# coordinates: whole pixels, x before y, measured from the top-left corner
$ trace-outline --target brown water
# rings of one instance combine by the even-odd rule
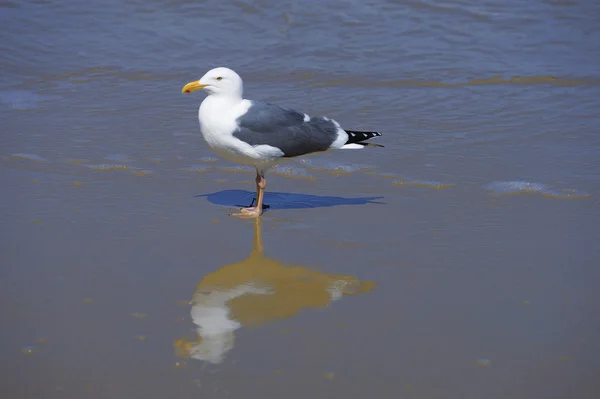
[[[600,292],[600,135],[600,7],[594,1],[302,1],[86,1],[8,1],[0,3],[0,184],[0,300],[0,398],[193,398],[597,398],[600,394]],[[269,172],[266,200],[272,206],[259,223],[227,217],[237,204],[249,203],[253,195],[253,171],[213,157],[200,137],[195,114],[203,95],[181,96],[181,86],[220,65],[232,67],[244,77],[246,97],[271,101],[312,114],[331,116],[348,128],[381,130],[383,148],[338,152],[308,158]]]

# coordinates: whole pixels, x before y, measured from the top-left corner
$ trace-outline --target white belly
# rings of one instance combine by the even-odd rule
[[[212,98],[209,96],[203,102],[199,110],[199,116],[200,128],[204,139],[210,148],[218,155],[228,160],[236,163],[254,166],[260,169],[264,169],[276,163],[283,156],[283,152],[277,148],[266,145],[261,145],[253,146],[234,137],[233,133],[236,128],[235,120],[240,115],[246,112],[250,104],[245,100],[232,105],[218,98]]]
[[[214,152],[221,157],[233,162],[241,164],[251,165],[255,166],[259,159],[253,156],[253,148],[247,144],[244,143],[232,136],[226,137],[215,137],[209,134],[203,132],[203,136],[209,147]]]

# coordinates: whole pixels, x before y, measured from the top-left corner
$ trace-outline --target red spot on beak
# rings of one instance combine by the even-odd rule
[[[191,91],[189,90],[184,91],[187,93],[191,93]]]

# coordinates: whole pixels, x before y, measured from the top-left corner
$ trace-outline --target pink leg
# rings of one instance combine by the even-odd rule
[[[256,181],[257,197],[257,201],[256,206],[247,208],[241,208],[239,213],[231,214],[233,216],[245,217],[247,218],[254,217],[258,217],[262,215],[263,210],[263,206],[264,190],[266,186],[266,179],[264,173],[257,171]]]

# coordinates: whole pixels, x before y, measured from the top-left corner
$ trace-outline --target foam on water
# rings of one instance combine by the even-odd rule
[[[302,179],[311,180],[316,180],[316,178],[308,173],[306,169],[298,167],[291,165],[278,165],[273,167],[269,172],[273,174],[282,176],[290,178]]]
[[[133,162],[126,154],[122,154],[118,153],[116,154],[111,154],[106,156],[105,159],[115,162],[129,163]]]
[[[93,165],[86,164],[85,167],[95,170],[108,171],[128,171],[132,169],[130,166],[117,164],[91,164]]]
[[[316,171],[329,173],[337,175],[344,174],[349,174],[361,171],[373,170],[378,168],[367,165],[356,164],[350,163],[341,163],[325,161],[318,161],[307,159],[299,160],[299,164]]]
[[[498,195],[531,194],[538,194],[546,197],[555,198],[565,198],[570,199],[585,198],[590,196],[590,194],[580,190],[574,189],[556,189],[546,184],[527,181],[496,181],[483,186],[483,188],[491,192],[491,195]]]

